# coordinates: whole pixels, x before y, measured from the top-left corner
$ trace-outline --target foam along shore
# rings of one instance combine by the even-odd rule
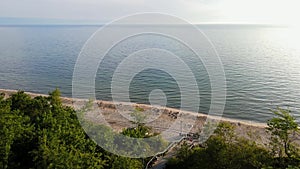
[[[134,127],[130,114],[133,111],[137,108],[143,110],[147,117],[145,121],[146,125],[153,128],[156,132],[160,132],[170,139],[171,137],[175,138],[180,133],[196,133],[202,131],[207,121],[213,122],[224,121],[229,122],[236,127],[235,131],[237,135],[252,139],[259,143],[264,144],[268,142],[269,134],[265,131],[266,124],[249,121],[240,120],[221,117],[211,116],[206,114],[186,111],[177,109],[164,107],[141,104],[120,102],[105,101],[101,100],[97,100],[93,103],[97,104],[98,110],[86,113],[85,117],[89,120],[96,123],[102,123],[111,127],[116,131],[120,131],[124,128],[129,127]],[[81,107],[88,100],[64,97],[60,97],[64,105],[73,107],[75,110]],[[12,90],[0,89],[0,93],[4,93],[6,98],[18,91],[16,90]],[[32,97],[41,96],[47,96],[49,95],[28,92],[24,92]]]

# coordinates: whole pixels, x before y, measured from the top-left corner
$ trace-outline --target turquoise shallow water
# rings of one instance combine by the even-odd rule
[[[212,25],[210,26],[199,26],[216,47],[223,65],[227,81],[227,95],[224,116],[232,118],[264,122],[272,116],[270,110],[278,106],[290,108],[299,122],[300,120],[300,58],[299,35],[297,31],[282,27],[252,26],[228,26]],[[9,89],[20,89],[33,92],[47,93],[57,87],[61,89],[63,96],[72,96],[72,74],[77,57],[86,40],[99,28],[95,26],[7,26],[0,28],[0,88]],[[196,78],[200,95],[200,111],[206,113],[209,109],[211,93],[210,81],[204,65],[194,56],[192,52],[183,47],[180,43],[168,38],[154,35],[146,35],[133,37],[117,45],[108,53],[99,67],[95,81],[97,98],[105,100],[111,100],[111,78],[116,68],[130,53],[150,47],[166,49],[180,56],[190,67]],[[168,99],[167,106],[180,108],[180,91],[178,85],[173,77],[167,73],[159,70],[148,69],[141,72],[135,76],[129,87],[131,102],[149,103],[149,93],[155,89],[161,89]],[[186,87],[191,93],[193,88],[187,84]],[[188,75],[184,72],[180,72],[183,78]]]

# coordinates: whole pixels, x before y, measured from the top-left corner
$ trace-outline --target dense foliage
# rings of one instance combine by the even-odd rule
[[[268,169],[299,169],[300,167],[299,151],[296,146],[293,139],[298,131],[298,125],[290,114],[288,110],[280,109],[273,112],[277,116],[268,121],[267,131],[270,131],[271,136],[269,145],[265,147],[259,145],[253,141],[237,136],[234,132],[234,126],[227,122],[220,123],[215,132],[203,145],[191,148],[188,144],[185,143],[178,149],[177,154],[174,158],[170,159],[167,165],[167,168],[174,169],[183,169],[181,168],[190,169],[259,169],[263,168]]]
[[[289,158],[294,157],[299,157],[297,148],[293,142],[294,139],[297,139],[296,135],[299,130],[298,128],[298,124],[296,123],[295,118],[290,115],[290,111],[278,108],[278,110],[272,112],[277,116],[268,121],[268,125],[267,129],[271,134],[271,140],[272,152],[276,157],[276,155],[280,158],[284,157],[285,156]]]
[[[74,109],[63,105],[60,99],[60,94],[59,90],[55,90],[46,97],[40,96],[33,98],[21,91],[20,91],[6,99],[2,93],[0,97],[0,168],[67,168],[82,168],[135,169],[144,168],[145,164],[149,159],[134,159],[118,156],[110,153],[101,148],[92,140],[88,136],[82,128],[78,120]],[[269,145],[264,148],[253,141],[237,136],[234,132],[234,126],[229,123],[224,122],[219,125],[212,136],[203,144],[192,147],[184,142],[178,150],[176,156],[169,160],[167,168],[174,169],[239,169],[258,169],[262,168],[269,169],[300,169],[300,159],[298,146],[295,143],[295,137],[299,131],[298,125],[288,110],[278,109],[273,113],[277,116],[269,120],[267,130],[271,136]],[[132,113],[136,126],[133,128],[125,128],[122,132],[124,135],[136,138],[145,138],[157,135],[151,131],[151,129],[143,124],[145,117],[138,109]],[[115,139],[119,135],[114,135],[112,131],[106,127],[101,125],[89,124],[93,131],[98,131],[94,134],[89,132],[90,137],[99,138],[107,144],[113,146]],[[162,147],[165,143],[158,137],[154,139],[150,139],[151,144],[160,145],[157,147]],[[148,142],[136,142],[138,152],[142,148],[149,148]],[[122,142],[122,146],[129,149],[132,143]],[[117,147],[111,147],[112,150]]]
[[[50,168],[105,168],[120,169],[127,168],[134,169],[143,168],[143,159],[132,159],[114,155],[105,151],[89,138],[80,125],[75,112],[72,108],[63,106],[60,98],[60,94],[59,90],[55,90],[47,97],[40,96],[33,98],[21,91],[6,99],[2,93],[0,99],[0,168]],[[107,135],[101,135],[101,137],[111,137]],[[98,128],[105,129],[104,127],[98,126]],[[136,135],[141,135],[133,132]]]

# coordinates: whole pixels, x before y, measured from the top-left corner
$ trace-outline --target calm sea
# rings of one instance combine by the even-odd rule
[[[198,26],[211,40],[220,56],[225,71],[227,87],[227,95],[224,116],[226,117],[260,122],[264,122],[272,116],[270,110],[278,107],[289,108],[294,114],[298,121],[300,121],[300,31],[292,28],[268,26],[211,25],[203,26]],[[58,87],[64,96],[72,96],[72,78],[74,66],[79,53],[85,42],[99,27],[95,26],[2,26],[0,30],[0,88],[9,89],[19,89],[32,92],[46,93]],[[196,78],[200,95],[200,112],[208,112],[211,100],[211,92],[210,81],[204,65],[200,62],[195,62],[193,54],[183,48],[179,43],[164,37],[151,35],[132,38],[115,46],[107,55],[101,63],[95,80],[97,99],[111,100],[111,83],[112,76],[118,65],[125,58],[131,53],[146,48],[163,48],[183,57],[184,61],[191,67]],[[141,72],[135,76],[130,84],[130,99],[134,102],[149,104],[149,93],[155,89],[163,90],[167,98],[167,105],[176,108],[180,107],[180,90],[174,78],[166,72],[160,70],[148,69]],[[185,77],[185,71],[181,75]]]

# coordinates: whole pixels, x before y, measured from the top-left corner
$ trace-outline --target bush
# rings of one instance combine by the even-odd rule
[[[254,142],[246,139],[237,137],[234,133],[234,128],[231,124],[226,122],[222,122],[217,128],[214,135],[209,138],[205,143],[204,148],[200,147],[196,147],[192,149],[188,149],[186,145],[183,146],[178,150],[176,159],[175,157],[168,163],[167,168],[176,168],[199,169],[245,169],[243,168],[252,169],[259,169],[266,165],[271,157],[267,150],[259,146]]]
[[[3,93],[0,96],[0,168],[51,168],[101,168],[144,168],[140,159],[134,159],[119,157],[105,151],[89,138],[81,126],[77,118],[75,110],[69,107],[63,106],[60,97],[60,91],[57,89],[50,93],[48,98],[40,96],[33,98],[21,91],[14,94],[9,98],[5,100]],[[108,132],[108,134],[97,137],[113,137],[104,127],[98,126],[100,128]],[[102,138],[109,141],[112,138]]]

